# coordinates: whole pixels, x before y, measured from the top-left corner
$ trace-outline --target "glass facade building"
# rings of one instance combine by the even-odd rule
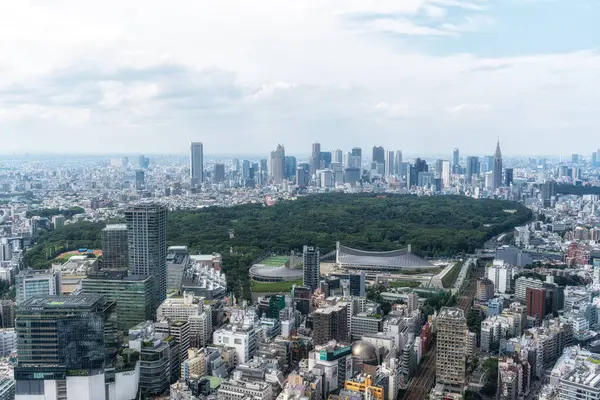
[[[106,268],[110,269],[117,268],[123,268],[128,266],[128,250],[127,227],[125,224],[109,224],[101,231],[102,249],[102,268]]]

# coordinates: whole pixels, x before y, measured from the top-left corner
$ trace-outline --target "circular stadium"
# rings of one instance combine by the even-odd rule
[[[352,270],[377,271],[395,271],[397,272],[406,270],[425,269],[433,269],[437,267],[424,259],[411,252],[410,244],[407,248],[391,251],[381,252],[367,251],[359,250],[344,246],[337,242],[336,245],[336,264],[343,269]]]
[[[287,257],[274,256],[266,259],[260,264],[256,264],[251,267],[249,271],[249,274],[252,279],[258,282],[286,282],[299,280],[303,278],[303,273],[302,269],[295,269],[287,267],[288,259]]]

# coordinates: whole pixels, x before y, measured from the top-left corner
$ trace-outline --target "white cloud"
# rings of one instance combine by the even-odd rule
[[[569,126],[578,128],[578,135],[595,134],[600,120],[595,111],[600,105],[599,55],[593,51],[497,58],[483,58],[468,54],[437,56],[420,53],[413,40],[436,42],[455,41],[491,26],[494,16],[488,13],[492,1],[414,0],[366,2],[361,0],[307,0],[295,3],[266,0],[250,3],[231,0],[181,0],[176,7],[158,0],[84,2],[73,0],[0,2],[0,135],[3,151],[62,151],[64,143],[85,136],[95,151],[185,152],[190,140],[204,140],[208,152],[266,152],[280,142],[291,152],[307,153],[311,141],[320,140],[325,148],[382,145],[417,153],[442,152],[457,146],[470,146],[465,152],[492,151],[499,134],[507,152],[546,151],[539,146],[562,140]],[[457,10],[465,14],[460,23],[451,23],[449,18]]]

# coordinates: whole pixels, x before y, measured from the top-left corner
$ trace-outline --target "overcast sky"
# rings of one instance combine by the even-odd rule
[[[323,149],[382,146],[412,154],[449,153],[458,146],[463,154],[492,154],[499,136],[505,155],[589,153],[600,146],[600,2],[596,0],[227,0],[8,0],[0,2],[0,152],[187,153],[190,141],[203,141],[206,154],[266,153],[282,143],[288,153],[310,153],[310,143],[320,141]]]

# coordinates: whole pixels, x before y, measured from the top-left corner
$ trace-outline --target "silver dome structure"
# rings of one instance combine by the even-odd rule
[[[352,347],[352,357],[365,364],[372,365],[379,365],[379,357],[377,349],[372,343],[363,340],[355,341]]]

